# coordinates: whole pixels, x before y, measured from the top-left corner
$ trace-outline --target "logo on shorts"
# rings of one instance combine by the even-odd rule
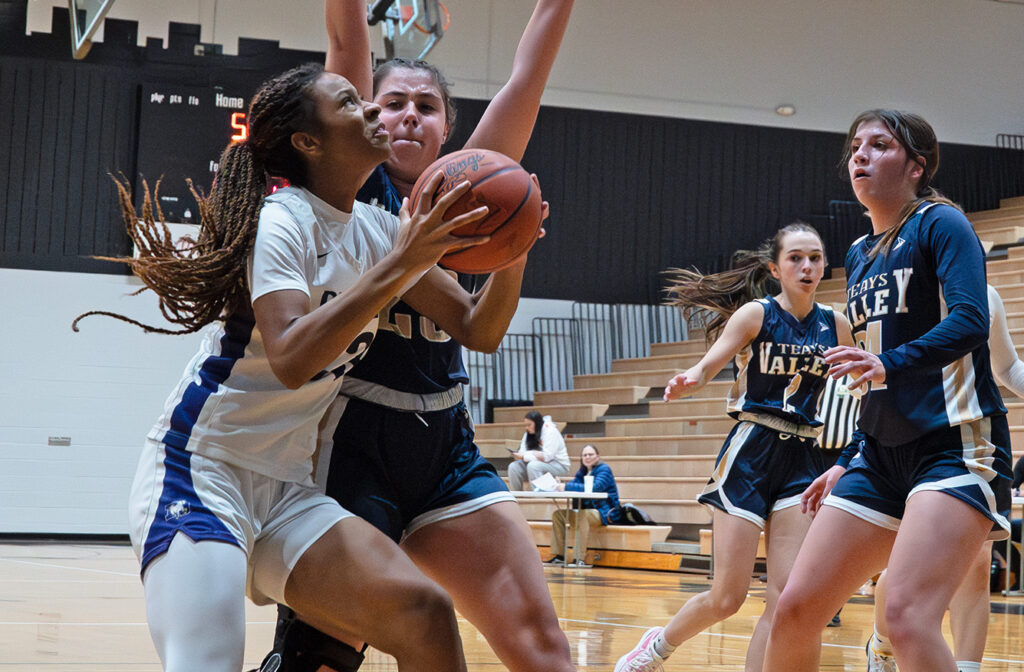
[[[190,508],[188,503],[185,499],[180,499],[169,503],[165,507],[165,520],[177,520],[190,513]]]

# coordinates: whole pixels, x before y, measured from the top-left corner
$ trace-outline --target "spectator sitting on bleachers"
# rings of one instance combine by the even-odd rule
[[[550,416],[542,416],[538,411],[530,411],[524,418],[525,431],[518,452],[512,454],[513,460],[508,469],[511,491],[531,489],[528,484],[546,472],[556,478],[568,474],[570,465],[567,451],[563,437]]]
[[[593,445],[587,444],[581,452],[581,465],[573,480],[566,483],[559,483],[557,487],[559,491],[583,492],[587,490],[587,479],[592,478],[591,491],[608,493],[608,499],[583,499],[578,510],[564,509],[555,510],[552,517],[552,535],[551,548],[552,556],[548,563],[556,565],[564,564],[566,555],[566,522],[574,529],[578,528],[579,547],[574,549],[575,567],[587,567],[586,560],[587,543],[591,525],[606,525],[621,522],[622,516],[615,479],[610,467],[603,463],[597,450]]]

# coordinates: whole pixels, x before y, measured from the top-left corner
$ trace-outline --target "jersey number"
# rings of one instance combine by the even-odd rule
[[[789,399],[798,391],[802,380],[802,374],[799,373],[794,375],[784,392],[783,401],[783,411],[791,413],[795,413],[796,409],[789,403]]]
[[[393,309],[400,300],[399,298],[394,298],[379,312],[380,326],[408,340],[413,339],[412,326],[412,315],[398,312],[392,313]],[[420,315],[419,320],[419,328],[420,334],[424,339],[434,342],[447,342],[451,337],[427,317]]]
[[[882,321],[871,321],[866,324],[864,329],[855,333],[854,338],[858,347],[870,353],[877,355],[881,354],[882,350]],[[878,383],[871,381],[871,390],[882,390],[886,389],[885,383]]]
[[[321,371],[310,380],[314,381],[319,380],[329,375],[333,375],[334,379],[336,380],[344,376],[355,365],[372,342],[374,337],[374,332],[363,332],[354,340],[346,350],[346,354],[353,355],[350,359],[334,369]]]

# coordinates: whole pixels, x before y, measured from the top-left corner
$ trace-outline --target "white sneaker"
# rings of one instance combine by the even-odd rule
[[[614,672],[662,672],[664,660],[654,651],[653,644],[655,637],[663,631],[663,627],[654,627],[645,631],[637,645],[628,653],[620,658],[614,668]]]
[[[867,658],[867,672],[899,672],[899,670],[894,657],[875,651],[871,645],[873,637],[868,640],[868,642],[865,647]]]

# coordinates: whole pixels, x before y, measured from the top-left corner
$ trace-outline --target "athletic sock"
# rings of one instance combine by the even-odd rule
[[[880,635],[876,629],[874,632],[871,642],[871,648],[878,654],[890,657],[894,655],[893,649],[891,643],[887,637]]]
[[[676,648],[668,643],[664,636],[664,631],[661,631],[653,640],[652,645],[654,652],[663,660],[668,658],[669,656]]]
[[[981,672],[981,662],[971,661],[957,661],[956,664],[959,672]]]

